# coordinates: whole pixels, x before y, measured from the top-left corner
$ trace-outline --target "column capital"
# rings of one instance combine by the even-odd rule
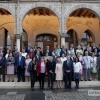
[[[10,37],[11,40],[14,40],[14,37]]]
[[[18,39],[20,39],[22,35],[20,34],[15,34],[15,37]]]
[[[59,36],[64,37],[66,37],[66,35],[67,34],[63,33]]]

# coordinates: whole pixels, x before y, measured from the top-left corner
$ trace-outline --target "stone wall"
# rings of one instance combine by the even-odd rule
[[[34,35],[36,36],[38,34],[45,33],[49,33],[56,34],[58,36],[62,34],[66,34],[67,31],[71,28],[74,28],[77,32],[79,36],[79,38],[81,38],[84,31],[81,29],[82,32],[81,32],[74,27],[84,27],[84,30],[89,29],[93,32],[95,39],[97,45],[98,45],[100,41],[99,40],[100,33],[98,32],[100,31],[99,26],[100,28],[99,24],[100,14],[100,4],[98,3],[74,3],[52,2],[28,2],[26,3],[20,3],[19,7],[20,9],[19,14],[18,16],[16,7],[19,6],[15,3],[2,3],[0,4],[0,8],[2,8],[9,11],[12,15],[13,16],[0,16],[0,30],[3,27],[8,30],[12,38],[13,36],[14,38],[14,34],[22,34],[22,29],[26,30],[26,31],[28,34],[28,40],[32,41],[35,40]],[[97,21],[92,21],[92,25],[91,26],[91,22],[87,22],[84,24],[89,24],[87,25],[81,24],[80,26],[79,22],[76,26],[75,24],[69,28],[66,28],[66,21],[68,18],[70,13],[79,8],[85,8],[90,10],[95,14],[97,15],[98,19],[94,19]],[[50,18],[47,25],[44,28],[44,24],[48,22],[47,21],[41,22],[41,18],[40,20],[31,22],[28,20],[25,20],[24,22],[24,18],[26,19],[26,14],[32,9],[36,8],[38,7],[43,7],[47,8],[55,13],[56,17],[57,24],[52,24],[54,21],[54,19],[52,23],[51,23],[50,19],[52,19],[52,17],[50,17]],[[19,16],[19,24],[17,24],[18,22],[16,17]],[[16,31],[18,31],[16,27],[19,25],[19,33]],[[32,35],[34,39],[30,39],[31,37]],[[32,16],[29,17],[32,18]],[[35,22],[35,24],[31,24],[34,23]],[[96,26],[98,27],[93,27]],[[91,18],[90,20],[92,20]],[[39,24],[40,22],[41,24]],[[42,24],[42,26],[40,25]],[[48,28],[49,26],[49,30]],[[31,27],[28,27],[29,26]],[[55,28],[56,27],[58,28]]]

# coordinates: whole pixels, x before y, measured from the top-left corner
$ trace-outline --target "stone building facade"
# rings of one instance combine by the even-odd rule
[[[95,42],[97,46],[100,44],[100,18],[100,4],[98,0],[93,1],[91,0],[65,0],[39,0],[19,0],[15,1],[0,1],[0,44],[1,46],[5,46],[11,49],[13,49],[15,45],[17,46],[19,50],[26,47],[29,41],[33,46],[35,45],[40,46],[43,50],[47,44],[48,45],[52,48],[56,47],[56,45],[60,45],[60,46],[64,45],[68,48],[70,44],[71,43],[72,43],[76,46],[80,44],[84,46],[88,43],[90,43]]]

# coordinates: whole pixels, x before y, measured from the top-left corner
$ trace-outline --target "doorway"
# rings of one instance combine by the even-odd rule
[[[41,47],[42,50],[45,50],[47,45],[48,47],[49,45],[50,50],[53,50],[54,49],[56,44],[57,44],[57,37],[55,35],[49,34],[40,34],[42,35],[38,35],[36,38],[36,41],[37,47]]]

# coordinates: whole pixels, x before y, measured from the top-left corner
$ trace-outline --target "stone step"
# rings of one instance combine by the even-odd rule
[[[9,88],[14,89],[18,88],[18,89],[22,88],[20,89],[25,88],[30,88],[30,82],[0,82],[0,89],[5,88],[11,89]],[[80,81],[80,85],[79,83],[80,87],[96,87],[100,86],[100,81]],[[39,82],[36,82],[35,84],[35,88],[39,88]],[[54,88],[57,88],[57,82],[54,82]],[[75,87],[75,83],[73,80],[72,85],[72,87]],[[47,88],[48,84],[49,83],[45,82],[45,88]],[[64,82],[62,82],[62,86],[64,89]]]

